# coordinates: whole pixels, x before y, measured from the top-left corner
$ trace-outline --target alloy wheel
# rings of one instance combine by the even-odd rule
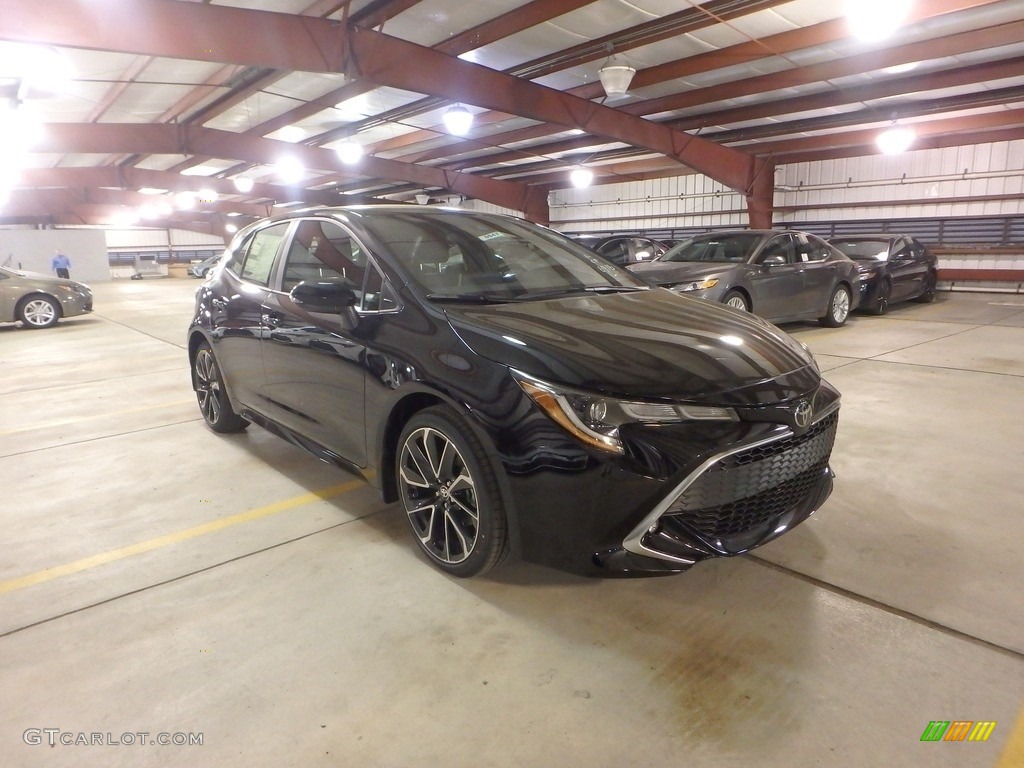
[[[57,311],[52,301],[42,298],[29,300],[22,309],[22,318],[25,323],[36,328],[43,328],[53,324],[57,317]]]
[[[402,446],[399,467],[399,482],[404,507],[420,543],[429,554],[442,563],[451,565],[462,563],[473,553],[480,531],[480,512],[475,481],[466,462],[456,446],[444,433],[431,427],[422,427],[409,434]]]
[[[198,350],[195,361],[195,389],[201,413],[209,425],[215,425],[219,422],[223,407],[223,390],[219,372],[211,351],[205,348]]]
[[[844,324],[850,310],[850,295],[844,290],[837,290],[833,295],[830,309],[833,321],[838,325]]]

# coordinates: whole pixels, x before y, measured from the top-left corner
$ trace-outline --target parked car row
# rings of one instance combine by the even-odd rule
[[[918,239],[903,235],[862,235],[826,241],[810,233],[786,230],[730,230],[698,235],[683,241],[650,260],[626,263],[626,268],[651,283],[692,297],[716,301],[778,323],[817,319],[828,328],[845,325],[850,312],[858,308],[884,315],[892,303],[913,299],[925,302],[934,300],[937,278],[936,259]]]

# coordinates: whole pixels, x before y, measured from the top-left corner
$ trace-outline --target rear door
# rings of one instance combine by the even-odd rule
[[[263,411],[261,399],[265,383],[261,349],[261,340],[267,329],[262,320],[262,305],[271,291],[269,287],[278,252],[290,226],[291,222],[282,222],[256,231],[237,247],[227,263],[210,300],[214,343],[216,357],[235,398],[242,403]]]

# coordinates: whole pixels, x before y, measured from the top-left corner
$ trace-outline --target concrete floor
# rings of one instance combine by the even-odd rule
[[[167,280],[97,284],[96,313],[42,332],[0,325],[0,523],[5,531],[0,580],[0,764],[14,766],[486,766],[1024,766],[1024,567],[1019,553],[1024,536],[1024,296],[942,294],[933,306],[903,305],[884,318],[855,316],[843,330],[796,324],[787,329],[809,344],[844,397],[833,497],[812,520],[751,556],[705,563],[680,577],[629,581],[587,580],[517,563],[484,580],[457,581],[432,570],[416,552],[399,513],[360,482],[254,427],[241,436],[215,436],[198,419],[182,344],[197,281]],[[921,743],[921,735],[931,720],[988,720],[998,724],[986,743]],[[26,729],[57,729],[72,742],[98,733],[103,744],[25,744]],[[150,745],[161,733],[202,734],[202,745]]]

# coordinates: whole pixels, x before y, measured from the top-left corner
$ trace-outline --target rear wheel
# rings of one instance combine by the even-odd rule
[[[920,303],[930,303],[934,302],[936,296],[937,276],[934,271],[930,271],[925,280],[925,286],[923,291],[915,300]]]
[[[750,307],[745,296],[740,291],[730,290],[723,298],[723,304],[745,312],[750,312]]]
[[[193,365],[193,383],[201,413],[205,421],[214,431],[222,433],[234,433],[244,431],[249,422],[237,414],[233,409],[224,386],[224,380],[210,345],[204,341],[197,350]]]
[[[16,312],[18,318],[27,329],[39,329],[53,326],[58,322],[61,312],[59,304],[53,299],[47,296],[37,295],[24,298],[18,305]]]
[[[488,457],[481,442],[461,415],[447,406],[435,406],[418,413],[406,425],[400,437],[396,459],[396,474],[401,502],[413,533],[420,547],[436,567],[454,576],[471,577],[485,573],[502,561],[508,553],[507,516],[493,463]]]
[[[819,322],[826,327],[839,327],[845,324],[849,315],[850,309],[850,292],[844,285],[838,285],[833,291],[829,299],[826,315],[819,319]]]

